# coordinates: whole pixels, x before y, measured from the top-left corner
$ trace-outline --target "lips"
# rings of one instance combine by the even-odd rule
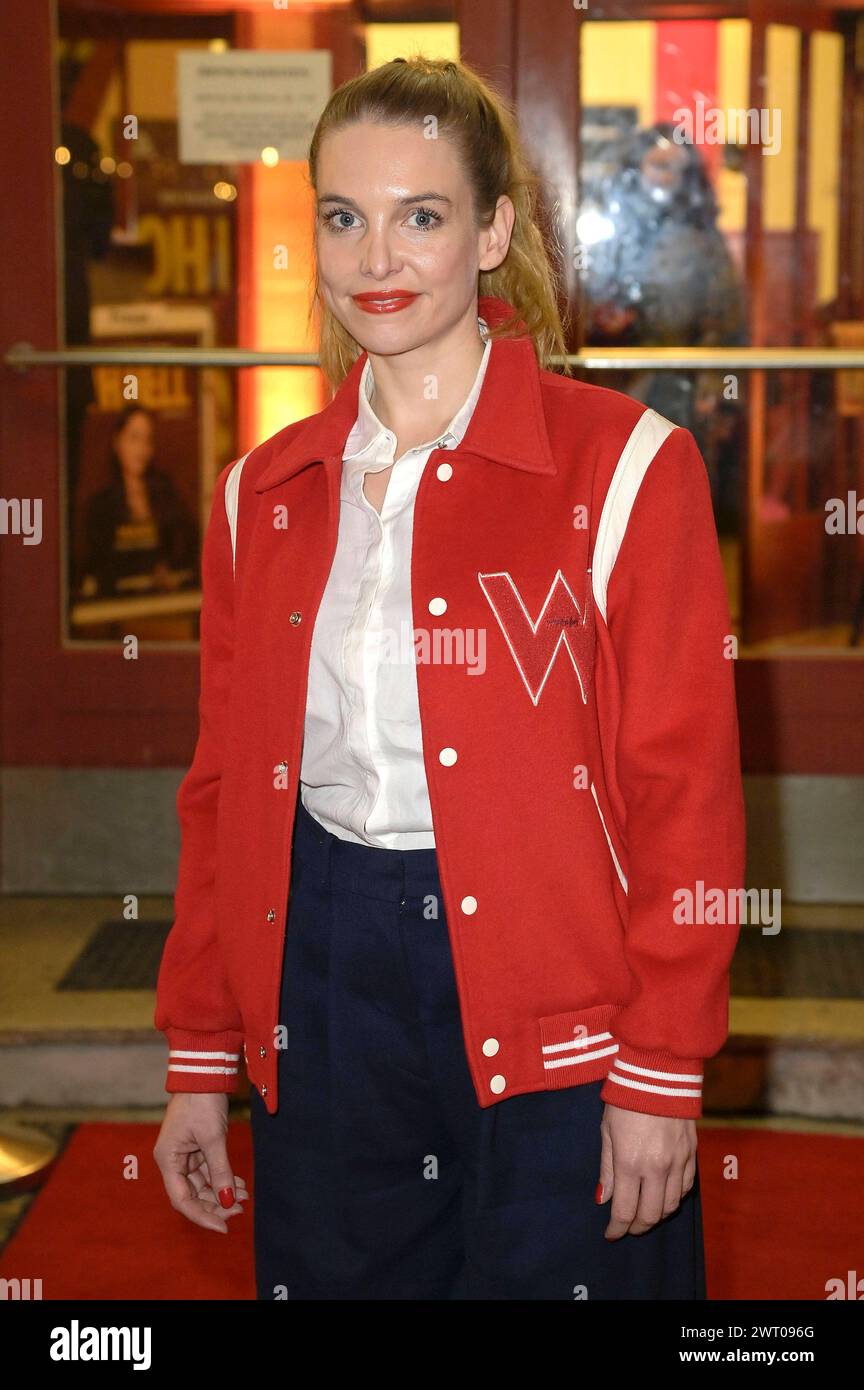
[[[396,312],[409,306],[418,297],[416,293],[398,290],[382,292],[364,292],[353,296],[354,301],[360,309],[368,313],[379,314]]]

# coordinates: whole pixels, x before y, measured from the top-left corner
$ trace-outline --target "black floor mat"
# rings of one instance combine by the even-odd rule
[[[104,921],[93,934],[79,955],[56,985],[55,990],[153,990],[156,986],[159,964],[167,935],[172,924],[170,920],[147,920],[125,921]]]
[[[758,928],[742,928],[732,964],[730,986],[732,994],[737,997],[855,999],[864,998],[864,933],[849,930],[787,928],[772,936],[764,936]],[[723,930],[702,926],[701,930]]]
[[[864,998],[864,933],[843,930],[788,928],[773,936],[765,936],[756,928],[743,928],[731,968],[731,994],[740,997],[787,998]],[[166,920],[108,921],[101,924],[56,987],[60,990],[155,990],[160,959],[171,922]],[[688,930],[719,930],[723,928],[693,927]]]

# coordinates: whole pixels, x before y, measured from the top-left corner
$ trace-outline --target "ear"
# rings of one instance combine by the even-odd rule
[[[515,221],[515,208],[510,198],[506,195],[501,195],[498,200],[493,221],[488,227],[484,227],[480,234],[480,247],[479,270],[484,271],[495,270],[506,258]]]

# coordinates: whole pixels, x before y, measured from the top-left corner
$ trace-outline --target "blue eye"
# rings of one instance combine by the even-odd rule
[[[441,215],[436,211],[430,208],[421,207],[414,210],[413,215],[421,215],[429,218],[433,221],[431,226],[422,227],[416,228],[420,230],[431,230],[434,225],[442,221]]]
[[[323,215],[323,222],[331,227],[329,228],[336,232],[351,230],[351,227],[339,226],[335,226],[335,219],[342,216],[349,217],[356,216],[349,209],[343,208],[334,208]]]
[[[339,207],[330,210],[323,214],[322,222],[337,234],[354,229],[351,225],[338,224],[335,219],[345,217],[354,219],[355,215],[350,209]],[[413,210],[410,216],[420,216],[430,219],[428,223],[416,226],[412,229],[427,232],[443,221],[442,216],[436,210],[426,207],[420,207]]]

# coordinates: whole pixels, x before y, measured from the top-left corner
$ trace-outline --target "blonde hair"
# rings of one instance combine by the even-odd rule
[[[415,122],[421,130],[432,116],[439,132],[451,140],[472,190],[477,226],[491,224],[499,197],[508,195],[516,211],[507,255],[497,269],[479,272],[478,296],[495,296],[511,304],[515,313],[499,325],[489,325],[490,338],[528,334],[532,338],[540,367],[547,368],[553,355],[566,356],[565,331],[558,305],[560,278],[550,247],[536,220],[539,181],[525,157],[512,107],[466,64],[414,55],[385,63],[344,83],[331,96],[316,125],[308,154],[310,182],[316,193],[320,145],[325,135],[361,119],[402,126]],[[363,349],[322,300],[316,258],[310,321],[317,308],[320,314],[320,366],[335,391]]]

